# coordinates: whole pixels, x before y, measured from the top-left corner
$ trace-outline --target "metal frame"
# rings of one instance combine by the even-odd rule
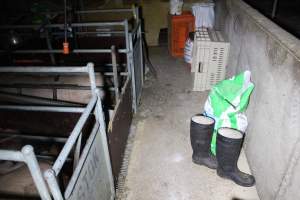
[[[278,0],[274,0],[273,2],[272,11],[271,17],[274,18],[276,17],[277,8],[278,4]]]
[[[95,135],[100,134],[103,151],[105,159],[106,171],[108,175],[110,188],[110,199],[114,199],[115,192],[114,188],[114,184],[110,159],[107,140],[105,123],[100,94],[99,90],[96,86],[94,67],[92,63],[88,63],[85,67],[22,67],[15,67],[1,68],[0,72],[5,73],[31,73],[35,74],[46,73],[84,73],[89,75],[90,82],[92,93],[93,95],[88,104],[85,108],[60,107],[44,106],[1,106],[0,109],[15,109],[40,111],[63,112],[81,112],[82,114],[53,165],[53,166],[44,173],[44,176],[48,184],[49,188],[54,200],[60,200],[67,199],[63,195],[56,179],[73,148],[77,149],[74,153],[74,166],[76,166],[74,172],[67,188],[66,194],[70,193],[71,188],[75,183],[76,177],[78,177],[84,164],[85,159],[88,155],[87,145],[92,146]],[[51,198],[44,180],[42,174],[31,146],[25,146],[22,150],[22,152],[16,152],[12,151],[0,150],[0,159],[7,160],[21,161],[26,162],[29,168],[42,199],[45,200],[50,200]],[[81,142],[81,135],[83,127],[89,116],[89,115],[94,113],[96,117],[96,125],[99,131],[98,132],[92,131],[87,143],[80,158],[79,158]]]
[[[143,51],[142,48],[142,43],[141,20],[140,22],[138,7],[135,7],[131,9],[118,9],[96,10],[88,10],[76,11],[75,13],[79,15],[85,15],[89,14],[114,12],[116,13],[123,12],[131,12],[135,18],[135,22],[134,27],[130,31],[127,19],[117,22],[104,22],[74,23],[68,24],[68,28],[76,28],[85,29],[89,27],[116,27],[120,26],[124,29],[117,34],[121,34],[125,37],[126,47],[125,49],[118,49],[118,53],[122,53],[126,54],[128,75],[132,80],[133,99],[133,103],[132,107],[135,113],[137,110],[137,106],[138,106],[141,94],[141,90],[137,92],[137,87],[142,88],[143,84],[144,68],[143,61],[143,57],[144,56],[140,56],[140,62],[134,62],[133,58],[136,53],[132,51],[136,49],[142,55]],[[53,54],[62,54],[64,50],[60,49],[52,49],[52,46],[50,49],[18,50],[13,51],[12,53],[17,54],[49,54],[51,59],[53,56]],[[113,53],[113,49],[73,49],[70,53]],[[3,25],[5,26],[0,26],[0,30],[13,29],[37,29],[41,26],[37,25]],[[76,34],[87,34],[112,33],[115,31],[96,31],[88,32],[79,30]],[[59,28],[64,28],[66,24],[48,24],[43,27],[44,29]],[[140,40],[139,47],[135,48],[134,37],[136,37]],[[141,68],[141,74],[135,74],[134,72],[137,67]],[[136,80],[141,80],[141,82],[137,83]],[[0,53],[5,51],[0,51]]]
[[[21,151],[4,150],[0,150],[0,160],[14,161],[18,162],[22,162],[26,163],[34,182],[40,196],[42,200],[51,200],[51,197],[44,179],[40,168],[35,154],[32,146],[31,145],[27,145],[23,147]]]
[[[30,66],[13,66],[15,67],[10,66],[6,66],[0,67],[0,73],[16,73],[33,74],[44,73],[70,75],[78,73],[82,73],[86,71],[86,69],[91,67],[94,68],[94,63],[88,63],[86,67],[70,66],[66,67],[56,66],[57,67],[49,66],[38,67]],[[68,105],[75,105],[75,103],[63,102],[57,101],[57,90],[60,89],[84,90],[91,90],[90,86],[81,86],[69,84],[27,84],[0,84],[0,88],[10,88],[19,89],[18,93],[22,96],[22,89],[26,88],[43,89],[53,89],[53,103],[48,98],[48,103],[42,100],[37,100],[39,102],[43,102],[47,104]],[[10,95],[11,98],[18,99],[22,99],[22,97],[13,97],[11,93],[6,93],[0,92],[0,96],[3,95]],[[114,92],[115,88],[111,87],[110,86],[109,90]],[[102,88],[104,86],[96,86],[96,85],[92,87]],[[96,74],[93,70],[93,76]],[[115,75],[112,73],[113,77]]]

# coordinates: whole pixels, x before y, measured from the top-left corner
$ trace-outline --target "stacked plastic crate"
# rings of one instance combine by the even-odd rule
[[[194,17],[191,12],[185,10],[182,14],[177,16],[175,15],[170,16],[169,25],[169,51],[173,57],[183,57],[184,53],[185,42],[188,37],[189,33],[190,32],[194,31],[194,23],[195,25]]]
[[[193,49],[193,55],[192,66],[191,71],[194,72],[194,82],[193,91],[203,91],[211,89],[212,86],[225,78],[226,68],[228,57],[230,45],[227,41],[226,43],[220,32],[212,29],[204,28],[198,28],[195,34]]]

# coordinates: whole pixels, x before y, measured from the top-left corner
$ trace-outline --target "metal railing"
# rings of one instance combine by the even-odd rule
[[[31,145],[27,145],[23,147],[21,151],[4,150],[0,150],[0,160],[5,160],[9,161],[22,162],[26,163],[27,166],[32,177],[39,194],[42,200],[51,200],[51,197],[44,179],[40,168],[36,157],[32,146]]]
[[[99,90],[96,86],[94,67],[92,63],[88,63],[86,67],[10,67],[0,68],[0,73],[27,73],[36,74],[47,73],[45,74],[54,73],[65,74],[76,73],[74,74],[83,73],[88,74],[90,81],[90,85],[92,93],[92,97],[87,106],[83,108],[73,107],[41,106],[21,106],[9,105],[0,106],[0,109],[25,110],[36,111],[65,112],[78,112],[82,113],[79,119],[54,163],[52,167],[45,172],[44,176],[48,184],[51,194],[55,200],[61,200],[65,199],[57,181],[57,177],[61,172],[61,170],[73,148],[75,149],[74,154],[74,171],[66,191],[65,196],[70,196],[78,177],[84,164],[85,159],[88,155],[88,149],[92,146],[94,137],[100,133],[102,150],[104,155],[106,172],[109,180],[111,199],[114,199],[114,188],[112,172],[107,141],[105,121],[103,112],[101,99]],[[22,162],[26,162],[28,166],[39,193],[43,200],[49,200],[51,199],[36,158],[33,152],[33,148],[30,146],[25,146],[21,152],[2,150],[0,150],[0,159],[5,160],[10,160]],[[96,116],[96,124],[88,140],[82,153],[80,152],[82,132],[85,124],[92,113]],[[100,188],[95,188],[96,190]]]
[[[79,53],[83,54],[98,53],[107,53],[114,54],[113,51],[117,53],[126,54],[126,58],[127,72],[122,72],[121,75],[124,76],[128,76],[132,81],[132,87],[133,103],[132,107],[135,112],[137,111],[137,107],[140,95],[141,92],[139,88],[141,88],[143,83],[143,75],[144,73],[142,55],[138,63],[133,61],[135,53],[134,50],[138,51],[142,54],[142,42],[140,42],[139,47],[135,49],[134,39],[138,39],[141,40],[141,24],[139,16],[138,8],[135,7],[131,9],[116,9],[98,10],[94,10],[76,11],[75,13],[79,15],[83,15],[99,13],[116,12],[132,12],[135,22],[132,28],[129,28],[128,20],[126,19],[116,22],[91,22],[69,23],[67,28],[80,28],[84,29],[94,27],[122,27],[122,30],[118,32],[121,33],[125,40],[125,48],[119,49],[112,49],[114,48],[106,49],[72,49],[69,53]],[[60,49],[38,49],[14,50],[9,53],[16,54],[49,54],[50,57],[53,58],[53,54],[62,54],[64,50]],[[41,27],[38,25],[3,25],[5,26],[0,26],[0,30],[23,29],[21,30],[28,29],[37,30]],[[81,35],[86,33],[88,35],[93,34],[106,33],[110,33],[110,31],[97,30],[91,31],[82,31],[78,29],[74,34],[79,34]],[[43,26],[44,30],[52,29],[54,30],[58,28],[64,28],[65,24],[47,24]],[[134,73],[136,67],[143,68],[140,70],[142,74],[138,73]],[[108,75],[110,76],[115,75],[114,71],[113,73],[104,73],[104,75]],[[137,80],[142,80],[140,83],[136,83]],[[0,50],[0,53],[4,53],[4,50]],[[110,89],[115,91],[116,87]],[[110,63],[111,66],[114,63]],[[115,82],[115,78],[114,76],[114,84]],[[95,64],[98,66],[98,63]]]

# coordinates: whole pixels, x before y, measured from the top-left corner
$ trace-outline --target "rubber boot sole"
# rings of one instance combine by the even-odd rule
[[[232,181],[238,185],[245,187],[251,187],[255,185],[255,181],[252,183],[246,184],[248,183],[242,183],[238,181],[237,181],[229,174],[225,173],[220,170],[217,169],[217,175],[222,178],[227,179]]]

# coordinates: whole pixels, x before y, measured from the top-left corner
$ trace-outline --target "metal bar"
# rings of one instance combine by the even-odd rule
[[[22,84],[23,85],[17,84],[19,85],[0,85],[0,88],[13,88],[22,90],[22,88],[40,89],[58,89],[63,90],[67,89],[76,90],[90,90],[90,86],[86,86],[68,85],[65,86],[61,85],[42,85],[37,85],[39,84],[34,85]],[[115,90],[114,87],[108,87],[107,89],[110,91],[114,91]],[[104,88],[104,86],[97,86],[98,89],[100,89]],[[22,95],[21,92],[20,95]],[[61,100],[56,100],[59,101]]]
[[[113,73],[113,78],[114,84],[115,94],[116,104],[120,96],[119,92],[119,88],[118,73],[117,67],[116,54],[116,50],[115,46],[112,46],[111,49],[112,51],[111,55],[112,59]]]
[[[81,116],[70,135],[65,145],[59,155],[52,168],[54,170],[55,174],[59,174],[60,171],[73,146],[77,139],[79,134],[81,133],[83,127],[91,112],[95,105],[97,100],[97,96],[94,95],[85,109]]]
[[[272,15],[271,14],[272,18],[275,18],[278,4],[278,0],[274,0],[273,4]]]
[[[129,33],[128,22],[126,18],[125,23],[125,31],[124,29],[125,35],[126,47],[127,53],[126,51],[127,61],[127,65],[129,76],[130,78],[132,75],[132,74],[130,66],[130,61],[129,63],[130,57],[130,53],[129,38]]]
[[[104,75],[107,76],[113,76],[113,72],[105,72]],[[128,73],[126,72],[122,72],[118,75],[123,76],[128,76]]]
[[[132,62],[133,58],[132,53],[132,38],[129,32],[128,23],[127,18],[125,21],[125,33],[126,47],[128,51],[126,55],[127,55],[127,62],[129,77],[132,81],[132,92],[133,98],[132,105],[134,112],[136,112],[136,108],[135,91],[134,74]]]
[[[138,33],[139,28],[140,24],[140,21],[138,20],[136,25],[132,31],[130,32],[134,35],[137,35]],[[137,36],[135,36],[135,37],[136,37]]]
[[[79,0],[80,10],[85,10],[84,7],[84,5],[83,0]],[[83,17],[79,14],[78,17],[79,15],[79,23]]]
[[[86,67],[53,67],[49,66],[45,67],[32,67],[28,66],[24,67],[20,66],[21,67],[0,67],[0,73],[88,73],[88,68]]]
[[[36,157],[38,160],[42,160],[53,161],[51,162],[55,161],[56,157],[51,155],[36,155]],[[71,162],[72,160],[73,159],[69,158],[65,161],[67,162]]]
[[[105,67],[112,66],[112,63],[108,63],[104,64],[101,64],[101,66]],[[23,66],[1,66],[0,68],[9,67],[9,68],[12,67],[19,67],[17,68],[21,67],[25,67]],[[62,66],[41,66],[44,67],[50,67],[48,68],[53,67],[51,68],[56,67],[62,68],[60,67]],[[117,66],[126,66],[126,63],[121,63],[123,64],[117,64]],[[69,67],[75,68],[78,67],[82,67],[80,66],[66,66]],[[28,67],[35,67],[35,68],[39,66],[25,66]],[[124,49],[124,52],[128,50]],[[111,50],[109,49],[106,50],[110,50],[110,54],[111,52]],[[97,75],[97,70],[96,73]]]
[[[25,135],[21,133],[20,134],[12,133],[6,133],[0,132],[0,136],[8,137],[12,136],[14,137],[27,139],[43,141],[51,141],[61,143],[65,143],[67,140],[67,138],[58,137],[42,136],[29,135]]]
[[[132,9],[102,9],[104,10],[100,9],[102,10],[87,10],[77,11],[74,13],[79,14],[89,14],[98,13],[113,12],[132,12]]]
[[[78,23],[73,23],[68,26],[70,27],[95,27],[104,26],[102,27],[109,26],[124,26],[124,21],[120,21],[122,22],[96,22]],[[2,25],[1,27],[0,25],[0,29],[39,29],[40,27],[40,25]],[[48,24],[43,27],[45,28],[64,28],[64,24]]]
[[[0,110],[19,110],[36,111],[40,111],[57,112],[65,112],[76,113],[80,113],[84,112],[84,108],[78,107],[64,107],[40,106],[26,106],[8,105],[0,105]]]
[[[75,33],[79,35],[92,34],[117,34],[124,35],[124,31],[82,31],[80,32]]]
[[[64,42],[67,42],[67,30],[68,32],[67,28],[68,30],[67,17],[67,0],[64,0]]]
[[[101,99],[100,92],[98,89],[96,92],[98,99],[98,100],[96,103],[96,109],[95,107],[96,114],[96,118],[98,121],[100,125],[101,140],[105,157],[105,160],[107,164],[107,170],[109,173],[109,179],[112,196],[115,196],[114,180],[113,178],[111,162],[109,150],[108,145],[106,129],[105,121],[105,117],[103,111],[102,103]]]
[[[134,12],[136,17],[136,21],[139,21],[140,19],[139,7],[137,6],[134,7]]]
[[[62,106],[81,106],[81,104],[74,103],[62,101],[56,101],[49,99],[37,97],[21,95],[11,93],[1,92],[0,93],[0,99],[6,101],[17,103],[21,102],[27,104],[25,103],[30,103],[30,105],[35,104],[39,104],[39,105],[43,104],[43,105]],[[1,84],[0,87],[1,89]]]
[[[67,200],[71,194],[76,183],[79,175],[84,164],[87,156],[89,152],[90,148],[93,143],[95,137],[99,128],[99,123],[96,122],[87,141],[82,153],[82,155],[79,159],[78,164],[75,169],[67,187],[65,191],[64,196],[65,196]]]
[[[47,28],[45,32],[46,35],[46,39],[48,50],[51,50],[49,51],[53,50],[50,38],[49,37],[49,32]],[[50,58],[52,65],[56,65],[56,61],[53,53],[50,53]]]
[[[78,163],[80,158],[80,154],[82,141],[82,133],[80,133],[80,135],[78,137],[75,148],[74,155],[73,168],[75,172],[75,169]]]
[[[92,93],[95,92],[96,87],[97,89],[96,82],[94,68],[94,64],[92,63],[88,63],[87,68],[88,68],[88,72],[91,86],[91,89]]]
[[[143,37],[141,27],[141,23],[139,23],[138,33],[139,37],[138,37],[140,41],[140,58],[141,56],[140,60],[141,64],[140,62],[141,66],[140,64],[141,68],[141,77],[142,87],[144,84],[144,64],[143,49]]]
[[[57,89],[53,89],[53,94],[52,98],[55,100],[57,100]]]
[[[132,12],[132,9],[130,8],[111,9],[102,9],[88,10],[84,10],[84,8],[83,8],[80,10],[75,11],[75,14],[88,14],[99,13],[116,12]],[[63,14],[64,12],[63,10],[59,10],[57,11],[39,12],[42,14]]]
[[[101,98],[101,94],[99,88],[98,90],[97,88],[96,93],[98,100],[96,104],[96,107],[95,112],[96,118],[100,125],[100,129],[101,127],[102,131],[105,131],[106,133],[106,128],[105,117],[103,112],[103,108]]]
[[[129,43],[130,49],[130,57],[131,59],[129,60],[131,69],[132,76],[131,77],[132,83],[132,87],[133,93],[132,91],[133,101],[133,109],[135,114],[137,111],[137,100],[136,83],[135,66],[135,64],[133,60],[133,44],[132,35],[133,34],[129,33],[129,37],[130,39]]]
[[[89,90],[92,88],[89,86],[84,86],[69,84],[64,85],[62,84],[52,84],[54,85],[48,84],[28,84],[24,83],[26,84],[0,84],[0,88],[23,88],[40,89],[63,89],[80,90]],[[97,88],[102,88],[105,86],[97,86]]]
[[[44,176],[47,182],[52,195],[54,199],[55,200],[64,200],[64,199],[60,190],[60,188],[57,182],[56,178],[56,174],[54,170],[50,169],[49,168],[46,172],[45,170]]]
[[[19,95],[22,95],[22,88],[18,88],[18,91],[17,91]]]
[[[117,64],[118,68],[120,66],[126,66],[126,63],[121,63],[123,64]],[[103,64],[103,66],[112,66],[112,63],[106,63],[108,64]]]
[[[0,160],[14,161],[23,162],[24,162],[24,158],[22,153],[18,151],[6,150],[0,150]]]
[[[90,89],[90,86],[85,86],[73,84],[41,84],[19,83],[13,83],[11,84],[0,84],[0,88],[34,88],[38,86],[39,87],[42,89],[76,89],[83,90]],[[103,75],[106,76],[113,76],[113,72],[104,72]],[[128,76],[128,72],[120,72],[119,75],[122,76]],[[97,85],[97,88],[102,88],[105,86],[101,85]]]
[[[74,49],[73,52],[76,53],[111,53],[111,49]],[[128,51],[125,49],[118,49],[118,52],[121,53],[125,53]]]
[[[30,172],[36,187],[42,200],[51,200],[50,194],[49,194],[47,186],[45,181],[43,178],[42,173],[40,169],[39,165],[34,153],[33,148],[32,146],[28,145],[27,145],[23,147],[21,151],[23,155],[24,160],[26,163]]]
[[[16,50],[11,52],[11,53],[18,54],[46,54],[50,53],[61,54],[63,53],[63,50],[57,49],[50,50],[40,49],[32,49],[30,50]],[[111,50],[109,49],[74,49],[69,53],[111,53]],[[127,53],[127,50],[125,49],[118,49],[118,52],[121,53]],[[0,50],[0,53],[6,52],[4,50]]]

